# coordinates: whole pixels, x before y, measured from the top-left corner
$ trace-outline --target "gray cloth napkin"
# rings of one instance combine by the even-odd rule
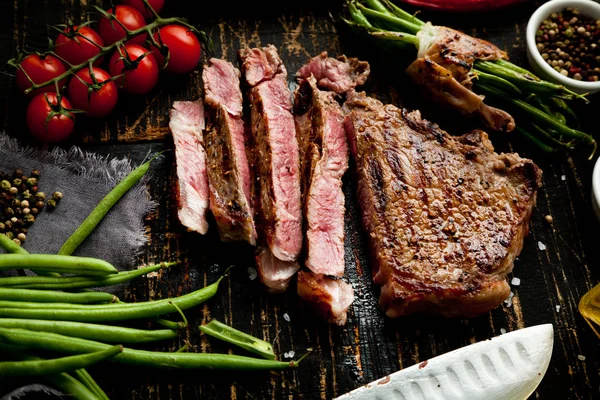
[[[56,147],[50,151],[23,146],[15,139],[9,137],[4,133],[0,133],[0,170],[8,173],[17,168],[22,169],[24,174],[29,176],[32,169],[38,169],[41,174],[38,187],[49,198],[54,191],[62,191],[63,197],[54,211],[49,211],[44,208],[30,228],[23,246],[29,253],[57,253],[62,245],[111,189],[124,177],[136,167],[126,158],[119,159],[106,157],[85,151],[77,147],[66,150]],[[147,239],[145,235],[144,216],[155,208],[156,204],[150,197],[146,185],[147,175],[129,190],[109,212],[92,233],[77,249],[74,255],[100,258],[112,264],[119,270],[133,269]]]

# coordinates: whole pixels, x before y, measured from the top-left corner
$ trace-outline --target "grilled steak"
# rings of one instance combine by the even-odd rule
[[[307,306],[315,310],[318,314],[323,316],[327,321],[341,326],[346,323],[347,315],[347,310],[354,300],[354,293],[351,285],[339,279],[333,279],[316,274],[309,271],[299,271],[297,275],[297,288],[299,297],[305,301]]]
[[[241,72],[230,63],[213,57],[204,68],[203,75],[207,124],[204,136],[207,155],[209,189],[210,189],[210,207],[217,223],[221,240],[226,241],[244,240],[253,245],[257,244],[251,195],[251,181],[250,170],[246,154],[245,137],[245,126],[242,118],[243,100],[239,78]]]
[[[434,101],[451,107],[466,115],[479,114],[489,127],[495,130],[502,131],[512,131],[515,126],[512,116],[504,111],[487,105],[483,101],[483,97],[477,95],[471,91],[473,74],[472,68],[475,60],[488,60],[507,59],[507,54],[489,42],[469,36],[461,32],[442,26],[434,26],[427,22],[417,34],[419,41],[419,51],[416,59],[407,69],[407,73],[415,83],[427,89],[424,93]]]
[[[302,246],[302,224],[298,146],[292,111],[291,94],[287,84],[287,71],[273,45],[262,48],[241,49],[238,55],[247,87],[246,92],[251,109],[250,117],[251,133],[256,159],[255,166],[258,183],[258,207],[257,228],[259,235],[265,240],[274,256],[283,261],[295,261],[299,256]]]
[[[178,219],[190,231],[194,231],[204,234],[208,231],[208,223],[206,219],[206,213],[208,206],[208,183],[206,165],[206,155],[203,145],[203,131],[205,124],[204,110],[202,101],[191,102],[187,101],[175,101],[170,111],[169,127],[173,137],[175,150],[177,185]]]
[[[368,235],[373,262],[373,278],[375,283],[382,286],[379,304],[390,318],[417,312],[426,312],[447,316],[475,317],[494,308],[509,296],[510,290],[505,278],[512,269],[514,260],[522,248],[541,179],[541,170],[530,160],[521,158],[516,154],[496,154],[485,132],[476,131],[454,138],[434,124],[421,119],[419,112],[408,112],[367,97],[363,94],[351,94],[343,107],[349,111],[345,123],[356,168],[358,191],[364,227]]]
[[[316,79],[318,87],[325,90],[329,90],[339,94],[343,94],[365,83],[370,73],[370,65],[366,62],[360,61],[356,58],[349,58],[342,54],[336,58],[328,57],[328,53],[325,51],[309,60],[309,62],[298,70],[296,76],[300,82],[306,79],[312,75]]]
[[[344,219],[345,207],[341,179],[348,167],[348,146],[343,124],[344,117],[341,107],[334,97],[334,93],[318,90],[316,79],[312,76],[300,83],[295,92],[294,112],[300,150],[303,175],[304,219],[306,226],[306,256],[305,265],[315,273],[340,277],[344,275]]]

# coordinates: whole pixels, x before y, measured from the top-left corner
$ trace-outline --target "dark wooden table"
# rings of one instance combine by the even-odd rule
[[[227,352],[233,349],[201,335],[197,326],[213,317],[272,342],[279,357],[292,350],[299,356],[309,348],[315,349],[297,370],[275,373],[207,372],[170,372],[105,363],[89,370],[111,398],[120,399],[263,399],[330,399],[363,384],[420,361],[508,331],[543,323],[552,323],[556,329],[554,351],[548,372],[532,399],[600,399],[598,340],[576,310],[580,297],[599,281],[598,224],[590,205],[592,163],[582,154],[548,156],[535,152],[525,143],[508,135],[495,135],[491,138],[499,151],[516,151],[535,160],[545,173],[527,238],[512,275],[521,279],[510,308],[503,304],[484,316],[469,320],[441,320],[416,316],[393,321],[384,318],[377,306],[377,289],[371,283],[352,180],[344,180],[347,206],[346,245],[347,278],[356,290],[356,301],[350,309],[347,326],[339,327],[319,322],[299,304],[293,287],[283,295],[267,295],[256,280],[250,281],[247,270],[253,263],[248,245],[219,243],[214,227],[205,237],[185,231],[178,221],[172,194],[175,180],[172,151],[153,172],[150,191],[161,207],[148,218],[148,243],[141,262],[181,259],[181,265],[161,274],[159,278],[141,279],[131,284],[124,298],[130,301],[162,298],[187,293],[214,281],[227,266],[236,265],[216,296],[203,306],[186,312],[191,325],[177,340],[146,348],[174,351],[189,340],[193,351]],[[407,83],[401,70],[393,66],[393,54],[379,54],[372,48],[363,47],[344,32],[332,17],[339,15],[342,2],[284,2],[276,9],[269,2],[210,3],[211,9],[192,10],[192,2],[168,1],[162,15],[183,16],[213,37],[216,56],[235,61],[238,48],[276,44],[291,76],[309,58],[326,49],[332,55],[358,56],[371,62],[373,72],[365,90],[383,100],[422,110],[424,116],[440,124],[442,128],[456,135],[480,124],[424,104]],[[172,140],[168,128],[168,110],[174,100],[193,100],[200,96],[200,72],[182,76],[162,76],[157,88],[144,97],[121,97],[117,112],[102,121],[79,120],[76,133],[63,146],[79,145],[88,150],[115,156],[130,156],[137,164],[151,150],[172,149]],[[92,4],[108,7],[109,1],[14,0],[0,2],[0,65],[13,56],[15,47],[24,45],[45,50],[48,37],[56,34],[47,26],[64,22],[68,16],[78,22],[98,17],[90,13]],[[467,15],[422,12],[419,17],[490,40],[508,52],[515,63],[525,66],[525,24],[539,2],[529,2],[503,10]],[[0,127],[26,143],[34,144],[25,128],[25,100],[16,92],[13,75],[0,74]],[[597,134],[598,97],[579,109],[585,131]]]

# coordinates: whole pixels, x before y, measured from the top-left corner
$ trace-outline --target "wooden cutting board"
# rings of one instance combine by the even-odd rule
[[[499,151],[517,151],[523,156],[533,158],[543,170],[543,183],[522,253],[517,260],[513,276],[521,279],[510,307],[503,305],[481,317],[469,320],[440,320],[416,316],[392,321],[383,317],[377,306],[378,291],[370,282],[370,268],[359,223],[354,184],[348,174],[343,182],[346,195],[346,256],[347,278],[356,291],[356,301],[349,311],[348,325],[341,327],[321,323],[302,308],[292,288],[283,295],[267,295],[256,280],[250,280],[247,268],[253,265],[250,248],[241,244],[220,243],[214,228],[205,236],[185,232],[177,219],[173,193],[175,179],[172,152],[153,170],[150,191],[161,207],[146,219],[148,243],[139,263],[181,259],[181,264],[155,278],[143,278],[131,283],[121,298],[126,301],[140,301],[184,294],[213,282],[228,265],[236,265],[215,297],[202,306],[186,312],[191,327],[175,341],[139,347],[173,351],[189,341],[192,351],[239,352],[201,335],[197,326],[213,317],[273,343],[279,358],[293,350],[297,358],[309,348],[315,349],[297,370],[271,373],[227,372],[170,372],[105,363],[88,369],[112,399],[329,399],[375,379],[428,358],[509,331],[541,323],[553,323],[556,334],[554,352],[548,371],[533,399],[588,399],[596,397],[600,386],[598,340],[577,312],[578,299],[599,280],[598,224],[590,206],[591,163],[583,154],[550,157],[532,151],[526,144],[507,135],[492,134],[491,138]],[[163,15],[183,16],[213,37],[216,56],[235,62],[238,48],[271,44],[277,46],[290,74],[290,83],[296,70],[311,57],[325,50],[331,55],[357,56],[371,62],[373,71],[365,90],[384,101],[422,110],[423,115],[451,133],[459,134],[479,125],[478,121],[466,120],[422,102],[393,62],[394,54],[378,54],[373,47],[362,47],[331,19],[341,13],[339,2],[282,3],[276,9],[268,2],[214,3],[211,10],[192,11],[191,2],[167,0]],[[195,100],[200,94],[200,72],[184,76],[161,76],[159,86],[147,96],[121,99],[118,110],[102,122],[81,120],[73,139],[63,146],[78,145],[105,155],[130,157],[139,163],[148,152],[173,148],[168,126],[168,110],[174,100]],[[55,35],[46,25],[63,23],[68,15],[78,21],[97,18],[87,13],[93,3],[108,8],[110,2],[45,0],[18,0],[0,3],[1,64],[14,55],[13,48],[25,44],[45,50],[47,34]],[[486,14],[446,14],[423,11],[419,18],[455,28],[491,41],[507,52],[515,63],[526,66],[524,39],[526,20],[539,3],[528,3]],[[29,142],[24,120],[26,101],[16,93],[13,76],[0,76],[0,122],[8,134]],[[598,97],[590,105],[579,107],[584,131],[597,132],[596,115],[600,105]],[[0,380],[0,387],[10,384]]]

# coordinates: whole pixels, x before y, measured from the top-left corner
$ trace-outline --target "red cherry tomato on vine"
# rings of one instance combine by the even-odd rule
[[[200,60],[202,49],[201,45],[196,34],[184,26],[175,24],[162,27],[158,32],[154,34],[154,38],[159,44],[166,45],[170,55],[165,71],[181,74],[189,72],[197,66]],[[153,51],[161,68],[164,65],[165,59],[160,50],[153,46]]]
[[[72,107],[69,100],[64,97],[61,98],[60,107],[58,107],[58,97],[56,93],[48,93],[37,94],[29,103],[26,113],[26,118],[27,124],[32,135],[42,142],[49,143],[55,143],[65,140],[73,132],[75,123],[73,113],[65,110]]]
[[[116,14],[113,10],[113,8],[109,8],[107,12],[116,16],[117,20],[123,24],[128,30],[133,31],[141,28],[146,25],[145,19],[141,12],[134,8],[126,5],[116,6]],[[106,45],[110,45],[122,39],[126,36],[126,32],[120,24],[116,21],[103,16],[100,20],[98,27],[99,33]],[[142,33],[130,39],[125,43],[130,44],[136,44],[143,45],[147,37],[147,33]]]
[[[147,20],[154,18],[154,14],[150,10],[146,8],[142,0],[122,0],[123,3],[135,8],[142,13]],[[148,3],[156,13],[160,12],[164,5],[164,0],[149,0]]]
[[[122,88],[125,92],[133,94],[146,94],[156,85],[159,75],[159,65],[152,53],[147,49],[139,45],[133,44],[129,44],[116,50],[109,61],[109,71],[112,76],[123,74],[123,76],[116,80],[118,87]],[[122,55],[126,59],[121,59]]]
[[[22,70],[19,67],[16,72],[16,82],[19,89],[22,92],[31,87],[32,85],[27,76],[36,84],[46,82],[62,74],[67,70],[63,62],[54,56],[48,55],[40,57],[38,54],[30,54],[23,59],[20,63]],[[39,93],[48,92],[55,92],[56,88],[54,84],[53,83],[28,93],[28,96],[32,97]],[[59,91],[65,84],[66,78],[59,81]]]
[[[59,34],[55,42],[55,46],[54,51],[62,58],[72,65],[77,65],[82,63],[97,55],[100,51],[99,46],[104,46],[104,42],[100,35],[94,30],[87,26],[74,26],[71,28],[66,28],[64,32]],[[100,57],[93,65],[99,65],[102,61]]]
[[[68,92],[71,102],[75,108],[85,111],[90,117],[100,117],[108,115],[116,106],[118,98],[118,90],[114,81],[103,83],[111,78],[108,72],[96,67],[92,67],[93,79],[88,68],[83,69],[76,73],[76,76],[72,77],[69,84]],[[91,93],[88,88],[92,89]]]

